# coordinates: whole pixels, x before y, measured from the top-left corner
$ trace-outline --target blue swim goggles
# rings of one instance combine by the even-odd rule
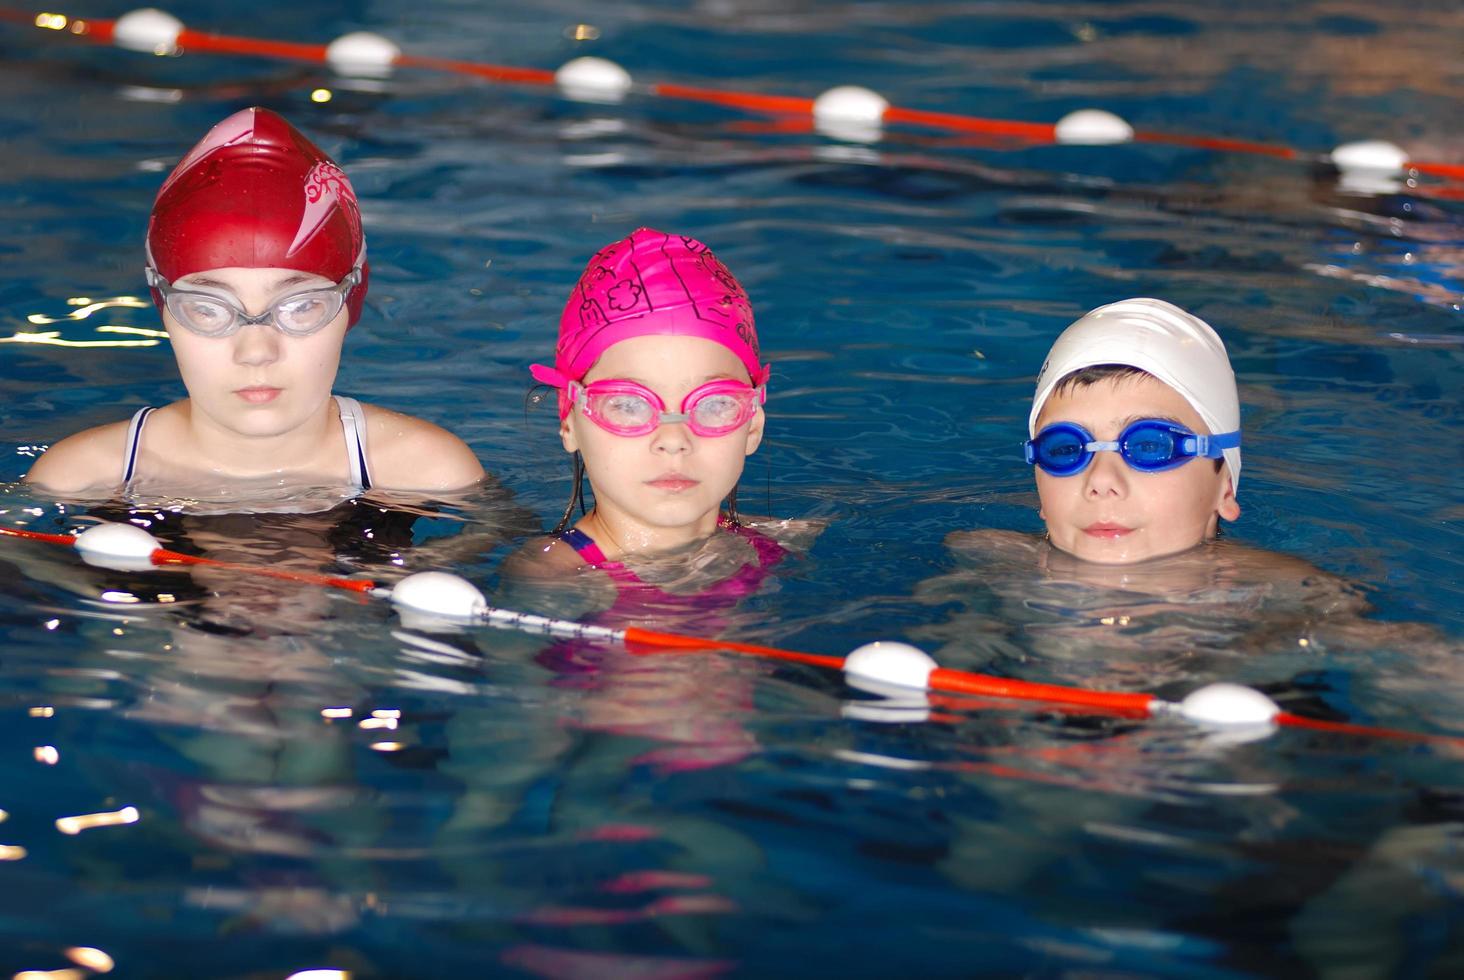
[[[1142,419],[1129,424],[1115,441],[1098,441],[1085,429],[1075,423],[1059,422],[1046,426],[1032,439],[1024,443],[1026,462],[1039,466],[1050,475],[1061,477],[1076,475],[1086,468],[1097,451],[1117,451],[1130,467],[1143,472],[1160,472],[1178,467],[1195,457],[1221,459],[1224,450],[1240,447],[1240,431],[1207,436],[1198,435],[1174,423],[1159,419]]]

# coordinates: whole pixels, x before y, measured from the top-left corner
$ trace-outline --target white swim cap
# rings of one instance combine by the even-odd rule
[[[1176,390],[1194,408],[1214,435],[1240,429],[1239,403],[1235,378],[1222,340],[1205,321],[1167,302],[1150,298],[1133,298],[1096,308],[1069,326],[1054,343],[1039,374],[1029,420],[1029,437],[1033,436],[1039,414],[1059,380],[1075,371],[1092,366],[1115,364],[1141,369]],[[1240,448],[1223,450],[1233,489],[1238,489],[1241,460]]]

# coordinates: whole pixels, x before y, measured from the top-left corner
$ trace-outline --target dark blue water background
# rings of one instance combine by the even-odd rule
[[[850,146],[723,109],[633,97],[625,106],[585,106],[545,92],[413,71],[376,85],[345,83],[313,68],[221,57],[153,58],[0,25],[1,338],[50,329],[70,343],[128,339],[101,326],[157,327],[151,307],[117,306],[71,321],[72,298],[141,297],[141,231],[161,176],[215,120],[252,103],[283,111],[347,168],[364,205],[374,275],[365,321],[350,335],[339,390],[446,424],[465,438],[504,488],[417,522],[400,541],[363,520],[334,540],[307,519],[218,518],[192,528],[192,545],[231,557],[368,571],[446,567],[494,592],[501,557],[564,506],[568,474],[546,409],[525,409],[528,362],[549,357],[562,298],[592,250],[642,224],[692,233],[711,244],[752,293],[772,374],[769,437],[743,479],[743,511],[828,523],[812,547],[719,626],[745,638],[839,655],[872,638],[916,639],[948,665],[1175,694],[1214,679],[1243,679],[1316,714],[1463,736],[1458,658],[1464,615],[1461,273],[1464,207],[1437,187],[1360,195],[1315,164],[1159,146],[1009,148],[905,128],[877,146]],[[103,948],[125,976],[281,977],[315,966],[370,976],[1031,976],[1456,975],[1464,966],[1464,770],[1454,749],[1294,733],[1229,748],[1178,725],[957,706],[928,721],[892,725],[845,716],[861,696],[816,669],[714,657],[658,659],[582,650],[579,676],[532,639],[485,631],[441,637],[405,625],[380,603],[220,576],[103,576],[60,549],[9,542],[0,554],[0,845],[0,966],[0,972],[65,967],[70,947]],[[1038,121],[1101,105],[1146,128],[1289,144],[1314,153],[1350,139],[1391,138],[1416,158],[1460,162],[1461,21],[1455,4],[840,3],[423,3],[177,4],[170,9],[198,29],[315,42],[369,28],[420,54],[551,68],[580,53],[615,58],[639,78],[807,96],[839,83],[866,84],[900,106]],[[1373,605],[1366,627],[1332,636],[1327,602],[1241,603],[1213,622],[1162,609],[1108,633],[1092,587],[960,558],[944,542],[953,529],[1039,530],[1034,493],[1017,449],[1036,368],[1056,332],[1088,308],[1130,295],[1160,295],[1203,315],[1224,334],[1241,383],[1247,456],[1234,542],[1294,555],[1346,580]],[[167,348],[5,343],[0,480],[17,481],[40,444],[183,394]],[[69,530],[81,513],[14,484],[0,500],[7,523]],[[128,807],[139,822],[63,835],[55,819]],[[126,5],[99,1],[74,15],[116,16]]]

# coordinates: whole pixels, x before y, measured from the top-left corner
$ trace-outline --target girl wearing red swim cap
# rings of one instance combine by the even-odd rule
[[[359,209],[351,184],[335,163],[277,113],[252,107],[221,121],[187,154],[160,188],[147,232],[147,280],[166,326],[188,398],[71,436],[47,450],[25,479],[59,494],[217,485],[343,485],[349,490],[443,491],[466,487],[484,476],[478,460],[460,439],[429,422],[331,394],[345,335],[361,315],[369,274]]]

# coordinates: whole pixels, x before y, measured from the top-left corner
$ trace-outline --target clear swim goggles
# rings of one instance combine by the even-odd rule
[[[698,437],[717,437],[729,434],[747,423],[766,400],[766,388],[730,379],[714,380],[691,391],[682,401],[678,412],[668,412],[660,396],[644,385],[625,379],[604,379],[586,385],[571,380],[567,387],[568,397],[578,410],[602,429],[618,436],[635,437],[651,434],[662,424],[684,424]]]
[[[230,293],[203,288],[175,287],[149,265],[144,269],[148,285],[157,291],[173,318],[192,333],[209,338],[229,337],[246,325],[270,324],[288,336],[305,337],[316,333],[335,319],[344,305],[349,294],[362,280],[360,261],[338,284],[293,293],[277,299],[260,315],[251,315],[241,307],[237,298]]]
[[[1061,477],[1076,475],[1088,466],[1096,452],[1105,451],[1118,452],[1129,467],[1144,472],[1160,472],[1176,468],[1195,458],[1220,459],[1224,450],[1240,447],[1240,430],[1209,436],[1196,434],[1174,423],[1160,419],[1140,419],[1128,425],[1114,441],[1098,441],[1084,428],[1074,423],[1060,422],[1046,426],[1032,439],[1024,443],[1026,462],[1040,467],[1050,475]]]

